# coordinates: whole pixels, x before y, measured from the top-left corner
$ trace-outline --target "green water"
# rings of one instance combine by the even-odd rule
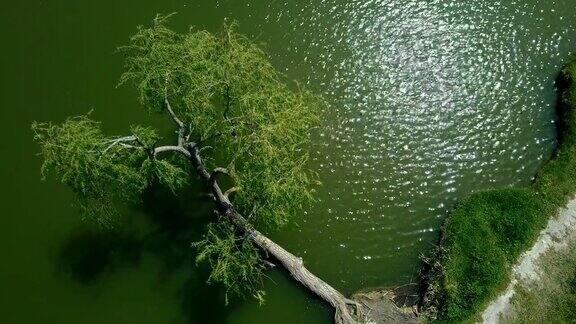
[[[267,304],[259,308],[252,300],[236,301],[225,307],[223,290],[206,284],[207,269],[193,265],[189,242],[200,237],[200,227],[213,217],[205,198],[188,193],[178,202],[160,193],[148,198],[146,207],[128,213],[129,225],[118,235],[101,234],[80,222],[68,190],[54,181],[40,182],[40,162],[29,126],[33,120],[55,121],[91,110],[109,133],[122,133],[134,122],[165,125],[142,111],[131,88],[114,88],[122,67],[122,58],[113,51],[125,43],[138,25],[146,24],[158,13],[180,12],[173,20],[174,29],[184,30],[190,25],[216,32],[225,16],[238,20],[241,31],[265,43],[274,65],[326,97],[331,105],[325,115],[325,123],[314,141],[313,164],[324,184],[318,194],[319,202],[295,217],[295,225],[271,236],[297,255],[301,255],[311,270],[346,293],[369,287],[408,285],[416,276],[419,255],[428,251],[437,238],[438,225],[456,200],[477,189],[527,183],[554,147],[553,80],[562,63],[576,47],[576,8],[572,0],[474,1],[407,0],[371,1],[328,0],[324,1],[77,1],[5,1],[0,4],[1,63],[0,168],[2,210],[0,218],[0,322],[11,323],[330,323],[330,309],[278,271],[269,273]]]

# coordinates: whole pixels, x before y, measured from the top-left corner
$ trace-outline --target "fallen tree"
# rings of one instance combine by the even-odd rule
[[[310,272],[301,259],[290,253],[261,233],[256,227],[277,229],[289,221],[290,217],[312,200],[316,176],[306,167],[310,130],[318,124],[321,101],[296,85],[288,86],[284,77],[273,68],[266,56],[257,46],[235,32],[233,25],[227,25],[219,37],[204,31],[191,31],[185,34],[174,33],[164,25],[166,17],[158,17],[151,28],[141,28],[126,47],[120,48],[126,58],[126,67],[120,83],[135,83],[143,104],[148,110],[169,116],[176,128],[175,142],[162,145],[156,130],[150,127],[132,126],[130,135],[107,137],[89,115],[70,118],[61,124],[37,123],[33,125],[36,140],[42,145],[43,173],[51,172],[76,193],[76,203],[84,217],[105,226],[113,226],[120,214],[115,206],[118,202],[137,202],[144,191],[154,185],[164,185],[176,193],[187,185],[194,174],[207,186],[214,198],[219,216],[208,228],[204,240],[192,244],[199,249],[198,261],[209,261],[213,270],[208,281],[223,284],[229,293],[250,294],[262,301],[264,295],[261,288],[266,263],[264,258],[271,256],[283,266],[294,279],[334,307],[336,323],[351,324],[364,319],[362,307]],[[225,191],[222,183],[229,184]]]

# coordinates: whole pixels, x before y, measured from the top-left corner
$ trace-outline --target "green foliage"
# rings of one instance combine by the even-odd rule
[[[434,274],[433,280],[434,290],[440,294],[434,297],[438,299],[438,317],[450,321],[463,321],[482,307],[506,281],[509,269],[519,255],[535,238],[546,219],[542,214],[541,207],[532,191],[527,189],[500,189],[477,193],[460,203],[450,215],[443,228],[442,250],[436,260],[441,267]]]
[[[163,100],[167,99],[178,116],[189,125],[196,140],[209,140],[216,150],[203,152],[207,161],[213,161],[211,166],[224,165],[230,170],[234,185],[239,189],[235,197],[235,205],[238,210],[263,224],[278,226],[287,222],[290,216],[312,199],[315,176],[306,168],[307,156],[305,151],[310,140],[309,130],[318,123],[320,102],[308,92],[302,90],[296,85],[288,86],[284,77],[273,68],[264,52],[245,37],[237,33],[235,24],[225,24],[222,32],[218,36],[204,31],[190,31],[184,34],[175,33],[165,26],[166,17],[158,17],[151,28],[140,28],[138,32],[122,50],[126,57],[126,70],[120,82],[133,82],[139,91],[141,100],[151,111],[163,111],[167,107]]]
[[[242,296],[248,292],[262,303],[263,301],[264,292],[258,289],[262,283],[264,266],[258,250],[253,244],[250,239],[239,234],[233,225],[224,219],[219,222],[208,225],[207,232],[202,240],[191,245],[200,251],[196,259],[198,263],[206,261],[211,265],[212,271],[208,281],[210,283],[214,282],[223,284],[226,288],[227,292]]]
[[[166,160],[150,159],[146,159],[142,164],[141,171],[153,178],[157,179],[159,183],[170,189],[173,193],[177,193],[179,190],[184,188],[189,182],[189,174],[183,168],[172,162],[172,163]]]
[[[99,129],[99,124],[91,120],[86,116],[67,119],[62,125],[56,125],[49,123],[36,123],[32,126],[35,133],[35,139],[41,143],[44,160],[42,168],[43,175],[48,169],[54,169],[64,183],[68,185],[77,193],[89,196],[99,196],[110,187],[114,189],[121,189],[125,184],[132,190],[122,191],[129,195],[140,190],[143,181],[138,173],[125,163],[114,163],[124,159],[117,159],[120,151],[114,150],[107,154],[103,154],[107,146],[107,141]],[[138,152],[126,151],[130,154],[138,154]]]
[[[306,151],[310,141],[310,130],[318,124],[321,101],[295,84],[291,83],[272,66],[267,56],[259,47],[237,32],[236,24],[225,24],[220,34],[191,30],[183,34],[174,32],[165,26],[168,17],[157,17],[150,28],[140,27],[127,46],[120,49],[125,56],[125,71],[119,83],[133,83],[137,88],[141,102],[148,111],[174,115],[185,124],[185,131],[179,130],[178,147],[181,152],[196,144],[202,151],[202,158],[208,170],[224,166],[229,170],[232,185],[237,189],[233,199],[234,207],[253,223],[275,227],[282,225],[305,204],[311,201],[317,177],[306,167],[308,158]],[[113,204],[118,201],[137,201],[145,189],[155,183],[164,185],[175,193],[187,185],[192,171],[189,159],[167,153],[171,147],[155,150],[160,139],[153,128],[131,126],[131,135],[124,137],[107,137],[102,134],[97,123],[84,116],[69,119],[60,125],[37,123],[33,127],[44,158],[43,170],[53,172],[77,194],[79,204],[84,216],[108,226],[118,213]],[[229,292],[241,295],[248,293],[262,301],[265,294],[260,290],[263,266],[261,258],[255,246],[223,218],[210,226],[203,241],[194,244],[199,250],[198,262],[207,261],[214,269],[208,281],[223,284]]]
[[[138,125],[133,125],[129,128],[132,134],[137,140],[140,144],[149,149],[155,146],[160,139],[161,139],[154,128]]]
[[[140,28],[129,44],[121,49],[126,58],[126,70],[121,79],[121,83],[132,82],[138,89],[141,101],[150,111],[165,111],[168,101],[176,115],[188,125],[193,139],[214,146],[214,150],[203,150],[203,156],[211,168],[224,165],[229,169],[233,184],[237,189],[234,199],[235,208],[255,223],[275,227],[283,225],[305,204],[311,201],[316,177],[306,167],[308,157],[305,151],[310,140],[310,129],[319,122],[320,101],[296,84],[288,85],[288,81],[271,64],[265,53],[255,44],[236,32],[236,24],[226,24],[218,36],[205,31],[195,31],[179,34],[166,27],[167,17],[158,17],[150,28]],[[257,290],[260,268],[252,246],[244,239],[240,245],[233,234],[215,225],[210,230],[206,240],[199,244],[200,252],[199,260],[209,260],[214,269],[210,281],[223,283],[229,290],[239,293],[239,287],[243,287],[253,294],[261,297]]]
[[[142,192],[156,179],[174,189],[181,187],[188,177],[186,173],[177,166],[165,161],[151,161],[146,146],[158,140],[156,133],[152,129],[139,126],[133,126],[133,136],[145,146],[136,146],[136,139],[124,142],[117,138],[105,137],[100,129],[100,125],[86,115],[67,119],[61,126],[50,123],[34,123],[32,127],[36,140],[41,144],[41,154],[43,158],[42,173],[45,177],[47,172],[52,172],[63,183],[70,187],[76,195],[76,201],[84,218],[94,221],[104,226],[113,226],[118,215],[115,203],[119,201],[135,202],[139,200]]]
[[[456,207],[449,216],[443,228],[441,245],[434,257],[435,261],[429,275],[429,291],[432,301],[431,309],[439,321],[452,322],[473,321],[478,314],[486,305],[506,284],[509,279],[512,264],[517,260],[522,251],[530,246],[546,223],[576,192],[576,58],[563,69],[559,79],[560,97],[558,109],[559,121],[559,144],[555,157],[544,166],[531,186],[525,189],[499,189],[474,194]]]

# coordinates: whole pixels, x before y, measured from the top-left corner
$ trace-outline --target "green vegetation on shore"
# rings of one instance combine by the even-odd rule
[[[552,320],[556,323],[572,323],[576,322],[574,315],[576,312],[576,266],[576,241],[572,240],[567,246],[548,252],[541,261],[540,265],[546,275],[539,280],[525,284],[518,285],[518,288],[512,300],[514,310],[510,316],[505,317],[505,322],[514,323],[546,323]]]
[[[543,167],[530,187],[526,188],[510,188],[485,191],[474,194],[460,203],[447,219],[442,229],[440,245],[433,257],[427,280],[428,286],[425,303],[431,317],[444,322],[459,322],[472,321],[493,297],[507,284],[511,271],[511,267],[523,251],[530,247],[545,224],[576,192],[576,56],[562,71],[557,81],[558,88],[560,92],[557,108],[558,118],[558,146],[553,159]]]

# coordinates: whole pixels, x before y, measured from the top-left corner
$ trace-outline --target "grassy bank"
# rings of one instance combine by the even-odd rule
[[[431,317],[444,322],[461,322],[472,321],[493,297],[497,295],[508,283],[512,266],[522,252],[530,247],[549,218],[558,212],[576,192],[576,57],[563,69],[558,79],[559,98],[557,106],[558,120],[558,146],[553,158],[541,169],[532,185],[526,188],[511,188],[486,191],[474,194],[460,203],[448,217],[443,227],[440,245],[432,259],[431,266],[427,279],[428,289],[425,303]]]
[[[559,323],[572,323],[576,322],[574,316],[576,309],[576,241],[572,240],[568,246],[548,252],[541,261],[539,265],[546,276],[542,277],[540,281],[520,284],[513,298],[512,303],[514,310],[510,316],[506,317],[504,322],[509,323],[548,323],[552,322]]]

